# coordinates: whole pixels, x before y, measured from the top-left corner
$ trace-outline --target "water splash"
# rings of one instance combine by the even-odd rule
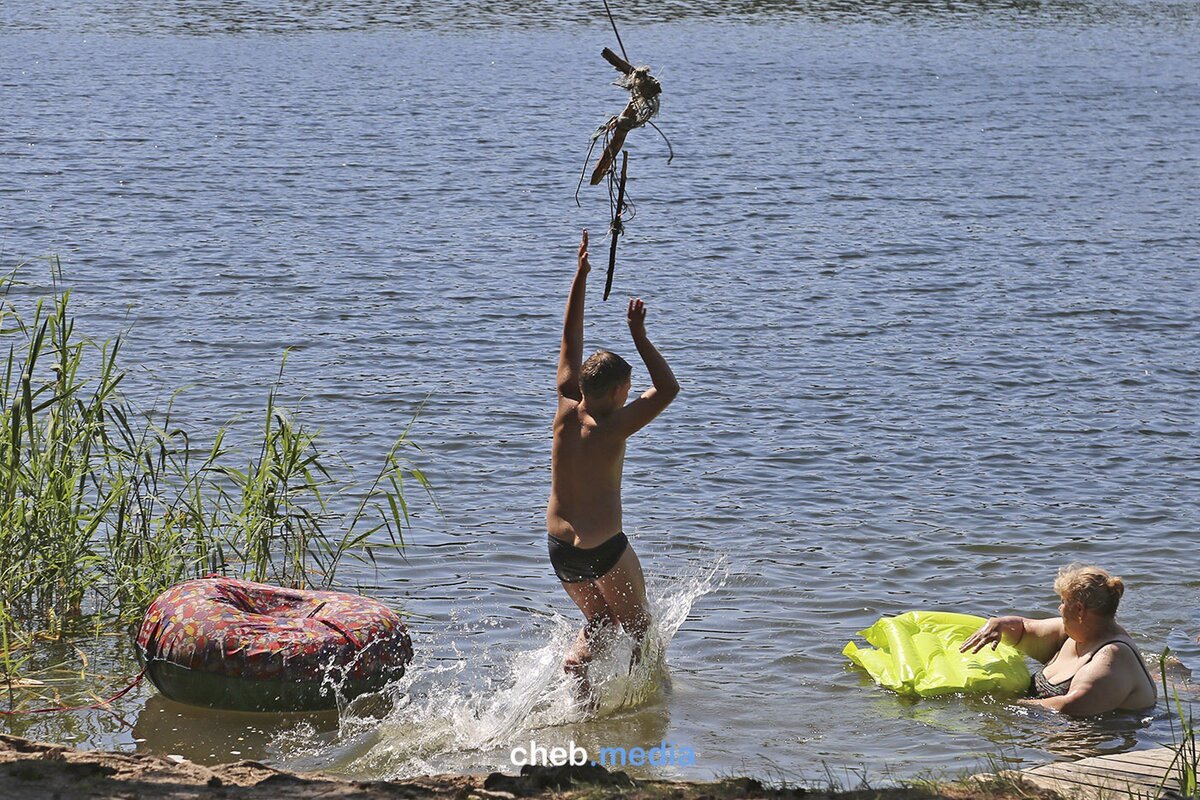
[[[727,574],[724,558],[697,574],[671,577],[649,586],[648,599],[654,623],[647,636],[640,661],[632,665],[632,642],[624,634],[589,666],[594,698],[589,702],[578,697],[573,683],[564,676],[562,663],[579,630],[580,619],[560,613],[549,616],[550,633],[539,647],[498,654],[488,649],[467,658],[450,642],[448,657],[436,647],[421,648],[407,675],[381,693],[359,698],[342,708],[337,732],[322,733],[310,725],[300,725],[276,737],[271,746],[288,768],[392,779],[427,773],[511,769],[509,750],[516,743],[556,740],[565,726],[616,716],[655,703],[669,687],[666,650],[698,599],[719,587]]]

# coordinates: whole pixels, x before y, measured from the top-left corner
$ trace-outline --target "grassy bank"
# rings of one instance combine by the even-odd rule
[[[81,618],[117,621],[135,620],[155,594],[180,580],[215,573],[294,586],[331,586],[346,559],[371,560],[379,548],[401,548],[408,521],[406,490],[414,484],[429,493],[427,478],[409,459],[416,449],[406,428],[391,445],[379,467],[364,481],[331,456],[312,427],[279,399],[286,353],[273,386],[266,386],[256,434],[250,447],[227,447],[228,426],[198,431],[176,418],[171,401],[151,415],[122,394],[121,338],[98,341],[78,330],[57,258],[49,262],[50,288],[39,292],[21,283],[22,274],[44,273],[44,265],[27,265],[0,279],[0,538],[0,643],[5,677],[19,674],[35,636],[55,636]]]

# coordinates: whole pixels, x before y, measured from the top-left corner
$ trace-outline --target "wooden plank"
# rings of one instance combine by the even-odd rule
[[[1153,750],[1137,751],[1087,758],[1072,762],[1052,762],[1026,771],[1036,771],[1050,768],[1073,767],[1098,767],[1149,772],[1167,770],[1174,757],[1174,752],[1166,748],[1158,748]]]
[[[1104,756],[1105,761],[1145,764],[1151,766],[1160,765],[1164,769],[1170,765],[1175,756],[1175,752],[1167,748],[1155,748],[1157,749],[1132,751]]]
[[[1037,768],[1033,771],[1039,774],[1060,774],[1066,772],[1078,772],[1082,774],[1093,774],[1147,778],[1153,777],[1157,781],[1167,772],[1168,761],[1161,764],[1149,764],[1137,762],[1118,761],[1088,762],[1071,763],[1057,763]]]
[[[1056,762],[1024,770],[1018,773],[1019,777],[1036,785],[1070,797],[1110,800],[1118,798],[1156,798],[1173,788],[1173,777],[1168,773],[1175,753],[1165,747],[1151,750],[1134,751],[1106,756],[1091,757],[1074,762]]]
[[[1106,779],[1095,776],[1081,776],[1077,774],[1060,778],[1043,775],[1022,776],[1025,780],[1068,796],[1091,798],[1118,796],[1124,798],[1136,797],[1141,798],[1156,798],[1160,795],[1157,784],[1150,786],[1119,780]]]
[[[1092,769],[1093,770],[1067,770],[1040,772],[1037,777],[1083,785],[1109,786],[1116,785],[1140,788],[1146,790],[1157,790],[1162,783],[1162,776],[1145,776],[1117,773]]]
[[[1051,780],[1042,778],[1028,781],[1037,787],[1051,791],[1063,797],[1073,800],[1159,800],[1160,796],[1155,792],[1144,791],[1122,786],[1098,786],[1090,784],[1085,785]]]

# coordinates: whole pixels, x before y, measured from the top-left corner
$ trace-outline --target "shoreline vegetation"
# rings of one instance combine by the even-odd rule
[[[417,483],[437,509],[429,481],[408,456],[419,449],[410,438],[412,422],[389,447],[379,469],[364,483],[320,442],[319,433],[281,403],[286,351],[260,414],[259,428],[247,448],[226,444],[232,421],[212,430],[194,431],[172,413],[177,389],[163,406],[144,411],[122,394],[121,337],[99,342],[78,331],[58,258],[50,257],[50,286],[23,284],[17,277],[27,263],[0,277],[0,646],[3,650],[0,679],[8,687],[8,708],[38,701],[22,691],[19,704],[13,687],[37,685],[24,680],[34,648],[74,630],[116,628],[137,620],[156,594],[180,581],[213,573],[294,587],[331,588],[346,559],[373,564],[378,550],[402,548],[410,514],[405,490]]]

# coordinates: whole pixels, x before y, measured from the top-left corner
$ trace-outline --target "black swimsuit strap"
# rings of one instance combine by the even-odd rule
[[[1153,687],[1154,681],[1139,651],[1130,643],[1123,639],[1112,639],[1103,643],[1088,654],[1086,658],[1071,676],[1056,683],[1052,683],[1044,677],[1044,669],[1054,663],[1061,652],[1061,647],[1047,663],[1041,667],[1039,671],[1046,683],[1055,686],[1061,686],[1071,681],[1077,673],[1079,668],[1089,663],[1099,651],[1110,644],[1124,644],[1132,650],[1150,683]]]
[[[1140,652],[1129,642],[1123,639],[1112,639],[1104,643],[1091,652],[1088,658],[1084,663],[1089,663],[1097,652],[1110,644],[1125,644],[1135,655],[1136,659],[1153,688],[1154,680],[1150,673]]]

